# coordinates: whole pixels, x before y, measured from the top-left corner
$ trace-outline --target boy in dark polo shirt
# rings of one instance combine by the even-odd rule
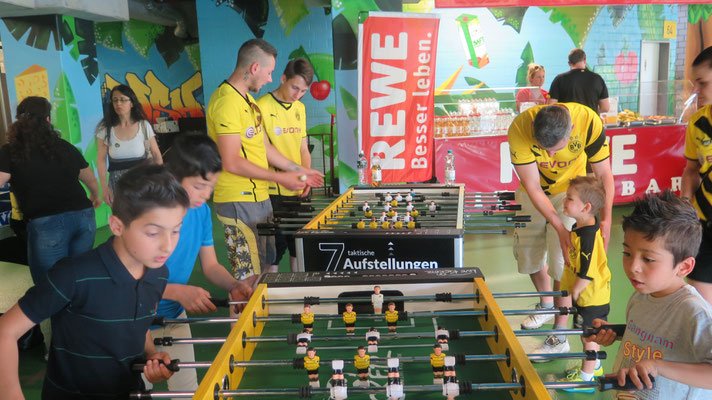
[[[170,364],[170,356],[155,350],[148,330],[167,282],[168,270],[164,265],[177,243],[183,218],[189,205],[188,195],[173,176],[161,166],[139,166],[125,174],[118,183],[109,226],[115,236],[95,249],[76,257],[62,259],[52,268],[45,279],[29,290],[0,320],[0,353],[3,359],[0,365],[0,388],[8,398],[23,398],[18,376],[18,353],[16,340],[34,325],[51,316],[53,333],[45,379],[41,399],[127,399],[130,392],[139,389],[140,378],[130,370],[132,364],[145,358],[149,360],[143,371],[149,381],[158,382],[167,379],[172,373],[157,360]]]

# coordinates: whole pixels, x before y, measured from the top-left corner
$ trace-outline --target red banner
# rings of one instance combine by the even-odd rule
[[[369,161],[375,153],[381,157],[382,182],[389,183],[426,181],[433,176],[433,121],[436,47],[439,21],[436,17],[421,14],[371,13],[362,25],[359,34],[359,141]]]
[[[708,3],[704,0],[648,0],[644,2],[640,0],[435,0],[435,8],[462,8],[485,7],[516,7],[539,6],[580,6],[603,5],[622,5],[651,4],[697,4]]]
[[[627,203],[648,192],[658,192],[668,188],[679,193],[682,172],[686,163],[683,154],[686,125],[682,125],[611,129],[606,131],[611,151],[611,165],[615,183],[615,203]],[[509,150],[506,136],[487,137],[455,138],[441,139],[435,140],[436,154],[436,176],[440,182],[444,182],[444,157],[448,150],[452,150],[455,155],[456,183],[465,183],[468,192],[488,192],[502,190],[515,190],[519,182],[510,161]]]

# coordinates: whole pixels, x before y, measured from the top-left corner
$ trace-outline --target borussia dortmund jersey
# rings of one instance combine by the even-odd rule
[[[595,224],[579,228],[575,224],[570,234],[573,247],[568,254],[569,265],[565,267],[561,282],[561,290],[571,290],[577,277],[590,281],[579,297],[577,305],[583,307],[604,305],[610,303],[610,287],[611,273],[608,267],[604,241],[600,231],[598,219]]]
[[[700,174],[703,179],[692,200],[693,206],[697,209],[699,217],[703,220],[708,221],[712,220],[712,181],[709,175],[712,164],[712,106],[708,105],[695,112],[689,121],[686,133],[684,156],[690,160],[700,162]]]
[[[257,99],[257,103],[263,113],[265,131],[272,145],[284,156],[299,165],[301,165],[301,144],[303,139],[306,138],[306,124],[305,107],[301,102],[285,103],[276,99],[271,92]],[[274,182],[270,182],[269,193],[288,196],[298,195],[302,191],[292,191]]]
[[[594,111],[587,107],[576,103],[556,103],[570,110],[572,122],[572,132],[567,146],[550,157],[544,149],[540,148],[533,135],[533,122],[536,115],[543,106],[536,106],[529,109],[517,116],[510,127],[508,133],[511,160],[514,165],[522,165],[536,163],[539,171],[541,188],[547,194],[554,194],[565,192],[572,178],[586,174],[586,162],[597,163],[606,160],[610,155],[608,146],[600,117]]]

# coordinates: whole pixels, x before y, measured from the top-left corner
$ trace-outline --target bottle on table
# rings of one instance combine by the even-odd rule
[[[373,186],[376,187],[380,186],[382,179],[381,160],[377,153],[374,153],[371,159],[371,181]]]
[[[454,155],[452,151],[450,149],[445,157],[445,181],[446,185],[450,186],[454,184],[455,180],[455,174]]]
[[[358,173],[358,186],[365,186],[369,184],[367,171],[368,169],[368,162],[366,158],[363,150],[360,150],[358,157],[357,165]]]

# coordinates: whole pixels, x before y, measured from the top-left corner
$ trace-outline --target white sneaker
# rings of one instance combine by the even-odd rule
[[[554,319],[555,314],[535,314],[529,315],[526,319],[521,322],[521,328],[527,330],[531,330],[540,328],[543,324]],[[541,304],[537,304],[534,309],[542,309]]]
[[[556,335],[549,335],[540,347],[533,351],[533,354],[541,354],[564,353],[568,353],[570,350],[570,345],[568,340],[561,342]],[[530,361],[540,363],[552,361],[552,359],[543,359],[541,360],[532,360]]]

